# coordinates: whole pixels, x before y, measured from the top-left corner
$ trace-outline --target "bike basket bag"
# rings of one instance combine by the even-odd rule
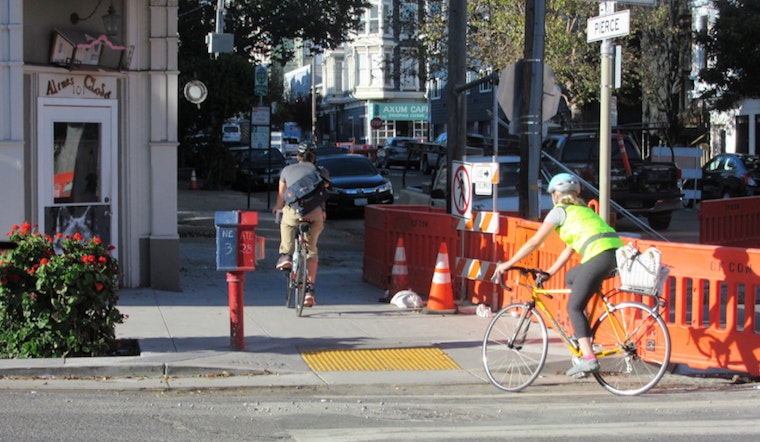
[[[669,273],[669,269],[665,266],[661,265],[661,252],[653,246],[641,253],[633,243],[629,243],[628,245],[620,248],[616,251],[616,257],[618,270],[621,280],[622,285],[619,290],[628,291],[641,294],[655,296],[660,292]]]

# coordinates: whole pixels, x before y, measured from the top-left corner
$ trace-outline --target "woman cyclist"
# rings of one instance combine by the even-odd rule
[[[581,257],[580,264],[566,271],[566,285],[571,291],[567,307],[570,320],[583,355],[582,359],[565,373],[569,376],[598,371],[599,367],[591,345],[589,321],[584,312],[587,304],[604,279],[608,277],[616,267],[616,250],[624,245],[613,228],[587,206],[580,196],[580,182],[570,173],[559,173],[550,180],[547,190],[551,195],[554,206],[534,235],[507,261],[498,265],[495,270],[498,277],[539,247],[551,232],[555,229],[566,246],[556,261],[547,271],[546,280],[564,266],[576,251]]]

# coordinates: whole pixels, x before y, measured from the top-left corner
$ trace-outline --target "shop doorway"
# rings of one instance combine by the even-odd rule
[[[38,215],[40,231],[50,235],[58,233],[70,236],[77,232],[87,239],[97,235],[106,244],[117,246],[117,196],[118,172],[117,166],[118,138],[117,100],[61,99],[39,98],[38,143]]]

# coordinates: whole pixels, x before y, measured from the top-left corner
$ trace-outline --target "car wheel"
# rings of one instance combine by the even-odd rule
[[[651,228],[658,231],[662,230],[666,230],[669,226],[671,222],[672,216],[672,212],[650,215],[647,218]]]

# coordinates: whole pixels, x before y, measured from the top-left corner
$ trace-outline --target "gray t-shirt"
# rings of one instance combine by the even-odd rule
[[[564,223],[566,219],[566,212],[563,206],[554,206],[549,212],[546,216],[544,220],[545,222],[549,222],[553,224],[558,227]]]

